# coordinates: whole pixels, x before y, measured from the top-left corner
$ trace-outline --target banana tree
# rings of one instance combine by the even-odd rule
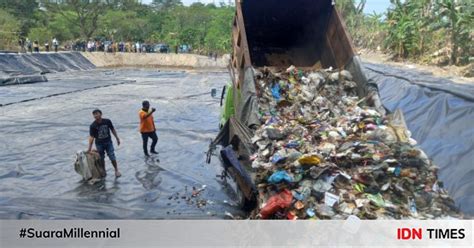
[[[458,52],[460,47],[465,53],[465,57],[469,57],[469,53],[472,48],[472,37],[474,22],[474,12],[471,1],[467,0],[436,0],[436,7],[435,11],[439,14],[440,21],[443,22],[450,35],[451,51],[450,64],[458,64]]]
[[[406,58],[412,56],[417,56],[422,55],[425,41],[424,37],[427,32],[427,19],[424,15],[424,7],[430,2],[425,0],[415,0],[402,2],[399,0],[391,0],[392,5],[387,14],[387,36],[385,40],[385,46],[395,52],[396,55],[400,58]]]

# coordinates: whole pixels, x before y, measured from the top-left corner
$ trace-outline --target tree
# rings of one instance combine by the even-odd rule
[[[472,48],[472,35],[474,24],[474,12],[471,1],[457,0],[436,0],[436,10],[439,14],[439,21],[444,22],[446,28],[450,36],[451,49],[450,64],[458,64],[458,51],[460,47],[465,51],[465,55],[469,56],[469,52]]]
[[[399,58],[416,57],[423,54],[426,40],[423,35],[427,32],[427,26],[430,20],[423,15],[427,14],[422,10],[426,9],[426,5],[430,4],[430,0],[417,0],[400,2],[400,0],[391,0],[393,7],[389,9],[387,14],[388,34],[385,43],[388,48],[392,49]]]
[[[229,8],[217,8],[212,10],[212,18],[209,25],[210,26],[205,38],[205,42],[207,49],[222,52],[226,52],[231,50],[231,33],[230,31],[232,28],[233,15],[234,11]]]
[[[16,46],[18,38],[18,34],[20,30],[20,24],[16,19],[16,18],[4,10],[0,9],[0,50],[8,50],[12,49]]]
[[[360,36],[362,36],[366,33],[358,32],[360,27],[362,27],[364,21],[364,17],[363,10],[365,6],[366,0],[362,0],[356,5],[355,0],[341,0],[336,2],[336,6],[343,17],[345,21],[347,27],[349,31],[352,35],[352,37],[356,43],[362,43],[358,40],[364,39]]]
[[[41,45],[47,42],[51,44],[51,40],[53,37],[54,36],[50,29],[46,27],[35,27],[31,29],[29,33],[29,37],[31,40],[32,41],[38,41],[40,45]]]
[[[191,45],[197,52],[205,52],[210,50],[224,52],[229,52],[231,48],[230,38],[235,7],[231,4],[220,3],[220,5],[195,3],[190,6],[183,6],[180,0],[154,0],[153,5],[141,4],[141,0],[27,0],[23,1],[11,0],[0,0],[0,6],[5,8],[12,16],[17,17],[18,10],[23,8],[19,2],[26,3],[34,3],[37,8],[28,19],[32,21],[28,34],[30,39],[36,39],[42,43],[54,37],[58,38],[62,42],[77,41],[77,39],[88,40],[92,38],[121,40],[126,41],[143,41],[149,43],[167,43],[172,46],[184,44]]]
[[[101,25],[100,30],[101,34],[105,36],[110,39],[114,39],[118,41],[122,40],[144,40],[147,35],[146,23],[146,19],[138,17],[137,13],[133,11],[123,11],[109,10],[105,15],[101,16]]]
[[[153,0],[151,4],[152,8],[153,8],[158,11],[167,10],[178,6],[182,6],[183,5],[181,1],[182,0]]]
[[[24,0],[20,1],[16,0],[0,0],[0,7],[8,12],[12,15],[17,19],[20,26],[19,29],[19,36],[25,36],[30,28],[34,26],[35,22],[34,14],[38,9],[38,4],[36,0]]]
[[[54,14],[50,14],[49,18],[46,25],[47,30],[51,32],[52,36],[62,41],[73,40],[81,36],[80,28],[76,25],[73,25],[63,16],[68,14],[70,19],[74,18],[74,14],[69,11],[67,13],[59,14],[58,13]]]
[[[344,18],[351,17],[349,16],[356,15],[361,15],[365,6],[366,2],[366,0],[361,0],[357,6],[356,5],[354,1],[355,0],[341,0],[336,2],[338,10],[339,10]]]
[[[58,1],[42,0],[43,5],[50,11],[57,13],[61,15],[72,25],[76,25],[79,27],[81,35],[83,39],[88,40],[91,38],[98,28],[99,23],[99,16],[105,12],[107,6],[109,6],[107,1],[97,0],[68,0]],[[69,12],[73,15],[65,14]]]
[[[141,5],[139,0],[106,0],[108,7],[109,5],[111,9],[118,10],[133,10]]]

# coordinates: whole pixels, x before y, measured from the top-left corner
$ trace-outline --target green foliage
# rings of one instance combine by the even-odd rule
[[[189,7],[179,6],[175,6],[170,9],[158,11],[159,17],[151,15],[147,22],[160,31],[160,35],[154,33],[152,37],[170,45],[175,46],[181,44],[187,44],[194,48],[194,52],[205,53],[209,51],[229,52],[231,49],[230,37],[231,39],[231,26],[234,13],[234,9],[227,6],[217,8],[215,5],[206,5],[199,3],[194,3]]]
[[[451,48],[450,64],[462,63],[466,63],[473,54],[474,26],[474,9],[472,1],[461,0],[457,1],[451,0],[437,0],[434,11],[438,16],[438,21],[441,27],[445,28],[447,34],[450,38]],[[459,51],[462,53],[461,58],[458,57]]]
[[[153,8],[158,11],[167,10],[180,6],[182,6],[182,2],[179,0],[153,0],[151,4],[152,8]]]
[[[71,26],[75,26],[79,27],[80,32],[83,39],[90,39],[94,34],[97,30],[99,26],[99,18],[111,5],[107,1],[99,0],[71,0],[59,1],[41,0],[42,5],[46,8],[47,11],[53,14],[58,14],[63,16]]]
[[[8,13],[4,10],[0,9],[0,50],[7,50],[12,49],[16,46],[20,29],[20,24],[14,16]]]
[[[423,9],[427,3],[423,0],[406,1],[402,3],[398,0],[391,0],[394,7],[390,8],[387,14],[388,33],[385,41],[385,45],[399,56],[403,58],[419,56],[423,50],[423,34],[424,28],[427,24],[427,19],[424,18],[423,13]]]
[[[105,15],[101,16],[100,22],[101,24],[99,31],[99,35],[115,40],[130,40],[134,39],[143,40],[145,37],[146,26],[147,24],[146,19],[138,17],[137,13],[132,11],[125,11],[109,10]]]
[[[230,30],[232,30],[233,10],[229,8],[227,9],[217,9],[213,10],[213,18],[211,19],[210,26],[205,38],[205,44],[207,44],[208,48],[212,50],[223,51],[230,51],[232,46],[231,41],[231,34]]]
[[[30,30],[29,37],[32,42],[36,40],[37,41],[38,41],[41,46],[46,42],[47,42],[50,44],[53,37],[53,34],[49,28],[45,27],[35,27]]]
[[[357,1],[358,5],[355,0],[342,0],[335,3],[337,7],[343,17],[348,30],[356,46],[374,49],[380,46],[385,36],[385,27],[386,25],[383,21],[383,15],[374,13],[366,16],[363,12],[366,2],[365,0]]]
[[[153,0],[151,5],[142,4],[140,0],[63,0],[59,1],[43,0],[0,0],[0,48],[15,47],[19,37],[27,36],[32,40],[38,39],[42,44],[56,36],[63,44],[68,41],[85,40],[94,38],[118,41],[138,41],[150,43],[166,43],[173,47],[182,44],[192,45],[194,52],[205,53],[210,51],[231,52],[231,26],[235,9],[222,1],[217,4],[204,4],[197,2],[186,8],[180,0]],[[363,10],[367,0],[337,0],[336,4],[345,21],[348,30],[357,46],[373,49],[381,48],[398,58],[429,62],[433,58],[432,54],[446,54],[446,63],[459,64],[467,63],[474,55],[474,8],[471,0],[391,0],[391,5],[385,14],[364,14]],[[40,10],[38,2],[43,6]]]
[[[182,44],[190,45],[195,52],[206,53],[210,51],[231,52],[231,24],[235,9],[222,2],[217,6],[213,4],[204,4],[197,2],[188,7],[184,6],[180,0],[155,0],[149,5],[142,4],[140,0],[63,0],[59,1],[43,0],[27,0],[23,1],[11,0],[0,0],[1,19],[5,24],[8,20],[9,25],[1,24],[10,30],[8,36],[2,33],[0,46],[6,46],[8,39],[8,46],[17,42],[19,36],[28,37],[32,40],[38,40],[41,44],[55,37],[63,44],[72,41],[96,39],[106,40],[154,43],[166,43],[173,47]]]
[[[337,6],[344,18],[349,31],[356,45],[367,48],[374,49],[379,47],[393,54],[398,58],[430,62],[433,58],[432,54],[439,54],[440,49],[450,54],[449,63],[458,64],[468,63],[469,58],[474,56],[473,40],[474,36],[474,18],[472,0],[391,0],[391,5],[384,16],[379,14],[363,15],[365,1],[341,0],[337,2]]]
[[[20,35],[23,36],[27,34],[29,29],[35,25],[35,19],[31,18],[35,13],[38,9],[38,4],[36,0],[0,0],[0,9],[3,9],[10,14],[15,17],[20,26],[19,29]]]
[[[68,17],[69,19],[73,18],[73,13],[67,12],[62,15],[60,14],[51,14],[51,18],[48,22],[47,27],[47,32],[55,37],[60,41],[74,40],[76,37],[80,37],[81,33],[79,27],[76,25],[70,25],[68,22]],[[34,34],[30,31],[30,37]],[[37,32],[34,29],[33,31]]]

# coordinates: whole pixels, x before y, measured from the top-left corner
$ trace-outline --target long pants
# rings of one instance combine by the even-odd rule
[[[146,133],[141,133],[143,142],[143,150],[145,154],[148,154],[147,146],[148,142],[148,138],[152,138],[151,151],[155,151],[155,148],[158,141],[158,138],[156,132],[148,132]]]

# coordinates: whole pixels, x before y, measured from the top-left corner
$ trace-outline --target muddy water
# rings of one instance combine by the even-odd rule
[[[221,89],[228,80],[227,73],[122,69],[50,74],[48,82],[25,85],[0,87],[0,143],[0,218],[7,219],[203,219],[226,218],[226,212],[236,215],[243,215],[234,204],[232,191],[215,176],[222,172],[217,158],[209,165],[205,163],[205,155],[209,142],[218,133],[219,99],[210,97],[211,88]],[[95,108],[101,108],[104,117],[112,120],[122,141],[122,145],[115,148],[122,177],[115,180],[110,162],[106,160],[108,176],[104,181],[93,185],[85,184],[73,169],[73,157],[76,151],[87,149],[88,126],[93,121],[91,111]],[[159,155],[147,160],[142,153],[141,139],[138,129],[138,110],[143,99],[149,99],[156,109],[155,118],[159,138],[158,147]],[[202,188],[204,184],[206,188],[196,197],[191,197],[193,187]]]

